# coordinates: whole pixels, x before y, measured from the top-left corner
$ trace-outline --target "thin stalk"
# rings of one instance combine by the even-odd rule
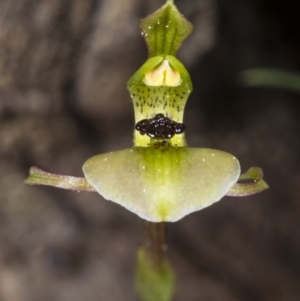
[[[159,269],[166,258],[166,254],[165,254],[167,249],[166,238],[166,223],[154,223],[146,221],[144,224],[145,238],[145,247],[148,257],[152,263],[154,269]]]

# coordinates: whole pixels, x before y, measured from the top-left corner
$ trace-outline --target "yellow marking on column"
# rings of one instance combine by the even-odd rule
[[[158,67],[146,73],[144,78],[143,81],[146,85],[151,86],[164,86],[175,87],[179,86],[182,82],[181,76],[179,72],[175,70],[170,66],[169,62],[166,58]]]

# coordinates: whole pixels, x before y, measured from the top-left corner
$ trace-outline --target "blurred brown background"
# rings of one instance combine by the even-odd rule
[[[50,301],[139,300],[132,286],[136,250],[142,241],[142,222],[135,215],[93,193],[78,193],[46,187],[31,187],[23,184],[30,166],[34,165],[52,172],[82,176],[81,167],[86,159],[98,153],[130,147],[132,143],[133,113],[131,101],[126,88],[126,80],[146,60],[147,50],[137,28],[138,20],[163,5],[163,0],[0,0],[0,301]],[[300,96],[291,92],[278,89],[246,88],[238,84],[237,77],[240,72],[251,67],[274,67],[297,71],[300,67],[299,1],[276,2],[268,0],[179,0],[175,3],[195,26],[194,33],[186,42],[178,55],[191,73],[195,88],[188,102],[185,117],[189,145],[216,148],[230,152],[240,160],[243,170],[255,165],[262,167],[271,189],[259,195],[246,198],[228,198],[169,226],[170,256],[178,275],[175,301],[298,301],[300,297],[299,279],[300,275],[300,209],[299,142]]]

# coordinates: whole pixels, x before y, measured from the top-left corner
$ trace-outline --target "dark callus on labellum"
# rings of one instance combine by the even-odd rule
[[[170,139],[176,134],[180,134],[184,132],[185,128],[184,124],[176,122],[167,117],[166,117],[162,114],[156,114],[155,117],[149,119],[145,119],[141,120],[136,124],[135,129],[140,132],[141,135],[146,135],[152,138],[165,139]]]

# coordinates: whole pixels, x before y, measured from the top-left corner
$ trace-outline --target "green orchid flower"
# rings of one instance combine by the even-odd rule
[[[192,26],[180,13],[172,1],[168,0],[160,9],[141,21],[140,26],[142,34],[148,46],[149,58],[129,80],[127,86],[133,102],[135,117],[135,125],[133,135],[133,148],[97,155],[87,160],[83,166],[83,178],[48,173],[36,167],[31,167],[29,177],[25,182],[30,184],[51,186],[79,191],[97,192],[105,198],[121,205],[146,220],[145,245],[138,250],[136,277],[136,288],[143,301],[171,301],[174,292],[175,280],[173,270],[165,255],[165,222],[174,222],[191,213],[211,205],[225,196],[246,196],[260,192],[268,188],[263,178],[262,169],[255,167],[251,168],[244,174],[240,175],[240,164],[234,156],[223,151],[206,148],[188,148],[185,138],[185,127],[183,121],[185,104],[193,88],[189,74],[183,65],[175,56],[184,39],[192,32]]]
[[[29,184],[47,185],[81,191],[96,191],[106,199],[118,203],[147,221],[156,222],[174,222],[191,213],[211,205],[226,195],[237,196],[245,196],[260,192],[269,187],[262,178],[262,171],[258,168],[252,168],[246,173],[240,176],[240,164],[234,156],[223,151],[206,148],[191,148],[187,146],[184,133],[185,129],[183,122],[185,104],[192,90],[192,84],[189,74],[182,63],[175,56],[183,41],[192,32],[192,25],[181,15],[172,1],[167,1],[165,5],[140,23],[141,31],[147,43],[149,52],[149,58],[145,63],[129,80],[127,85],[133,102],[135,117],[134,144],[132,148],[94,156],[86,161],[83,166],[84,179],[48,173],[35,167],[31,168],[29,177],[25,182]],[[239,180],[248,180],[243,183],[238,183]]]

